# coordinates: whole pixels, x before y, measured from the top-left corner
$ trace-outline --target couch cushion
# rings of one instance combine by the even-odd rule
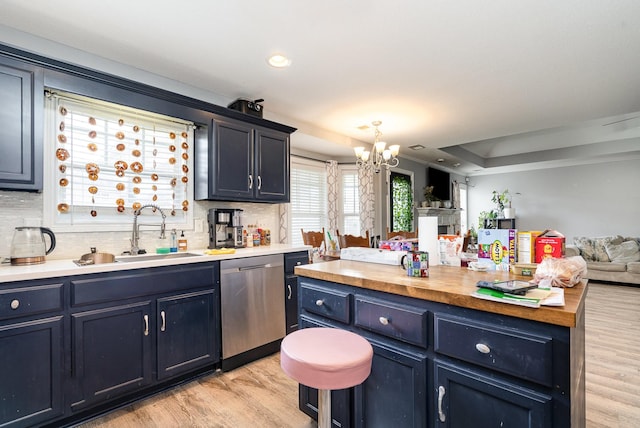
[[[640,262],[631,262],[627,264],[627,270],[629,273],[636,274],[640,275]]]
[[[595,254],[595,261],[602,262],[607,262],[611,261],[606,251],[606,244],[621,244],[623,241],[623,237],[618,235],[619,236],[615,236],[599,237],[593,238],[594,242]]]
[[[584,237],[574,237],[574,245],[580,250],[580,254],[587,262],[591,261],[595,261],[595,253],[594,242],[590,238]]]
[[[612,262],[623,263],[633,262],[640,261],[640,248],[635,240],[628,240],[630,241],[625,241],[619,244],[614,244],[610,242],[605,244],[605,249],[608,255]]]
[[[623,263],[603,262],[587,262],[587,270],[594,270],[612,272],[625,272],[627,269],[627,265]]]

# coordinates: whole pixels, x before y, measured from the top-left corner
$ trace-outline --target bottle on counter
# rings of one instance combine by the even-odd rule
[[[179,239],[178,240],[178,250],[181,251],[187,251],[187,240],[184,234],[184,231],[181,231],[181,235]]]
[[[178,250],[177,234],[176,229],[172,229],[170,237],[170,244],[169,249],[170,247],[170,252],[177,252]]]
[[[243,230],[243,234],[247,235],[246,236],[246,247],[248,248],[252,248],[253,246],[253,236],[252,225],[248,225],[247,228],[248,229]]]

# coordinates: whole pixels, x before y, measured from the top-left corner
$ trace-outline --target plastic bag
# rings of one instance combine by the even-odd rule
[[[583,279],[587,273],[587,268],[586,263],[582,257],[578,256],[563,258],[546,258],[539,264],[534,275],[533,282],[542,287],[572,287]]]

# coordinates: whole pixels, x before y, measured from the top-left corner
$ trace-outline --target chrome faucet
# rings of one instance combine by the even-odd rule
[[[130,253],[131,255],[135,255],[139,254],[139,225],[137,219],[143,209],[148,207],[159,210],[162,216],[162,222],[160,225],[160,235],[159,239],[165,239],[165,224],[166,216],[160,207],[154,204],[148,204],[142,206],[138,209],[134,211],[134,220],[133,225],[132,236],[130,240],[131,244]],[[145,226],[149,226],[153,224],[145,224]]]

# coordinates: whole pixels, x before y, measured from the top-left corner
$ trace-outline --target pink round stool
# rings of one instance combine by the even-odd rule
[[[354,333],[335,328],[306,328],[294,332],[286,336],[281,343],[281,367],[286,374],[303,385],[318,389],[318,427],[327,428],[331,427],[331,390],[349,388],[360,384],[370,375],[373,352],[372,346],[366,339]]]

